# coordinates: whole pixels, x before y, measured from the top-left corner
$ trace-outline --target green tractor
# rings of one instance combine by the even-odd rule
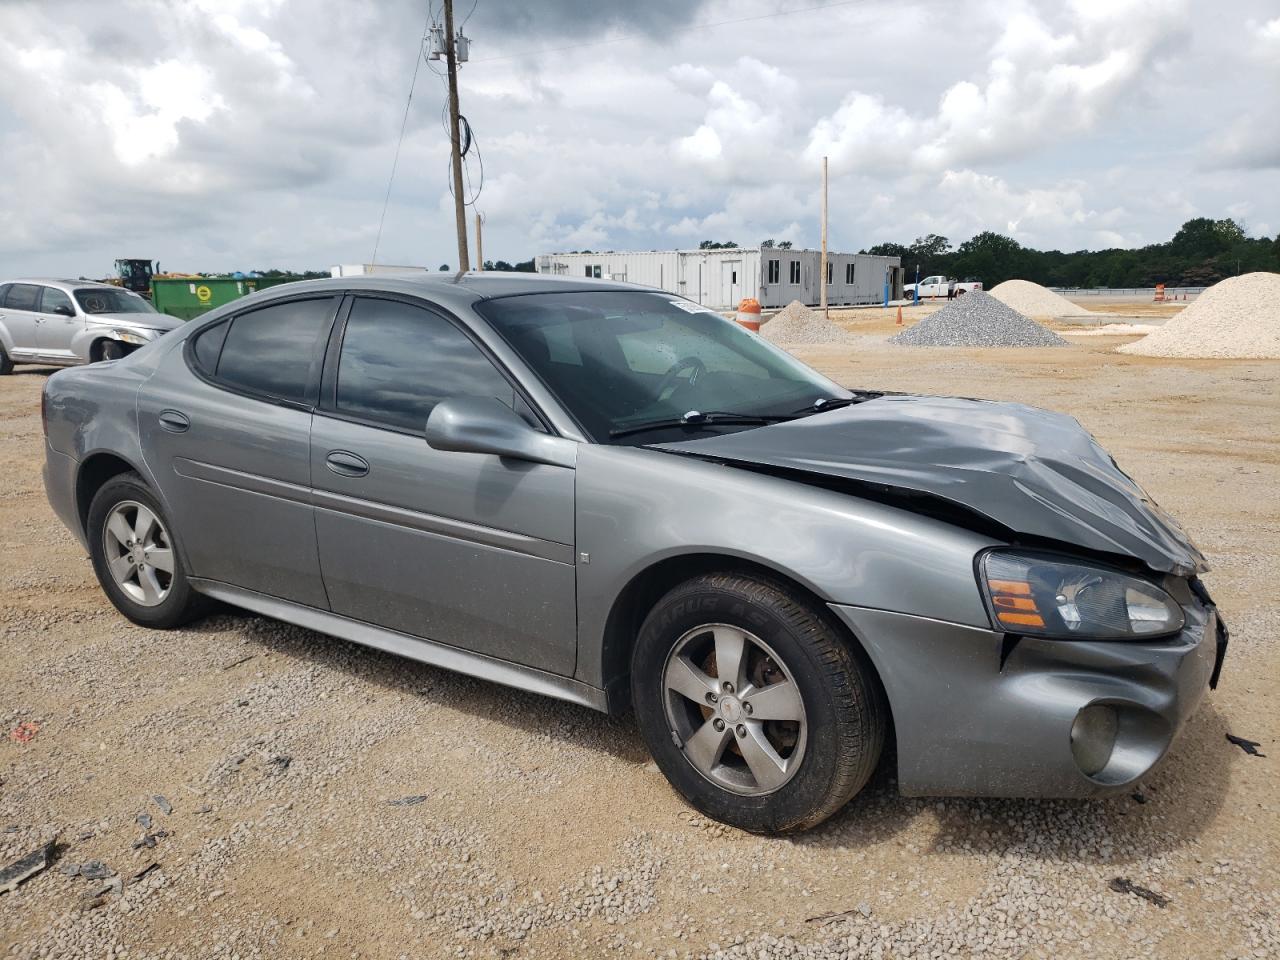
[[[120,285],[129,290],[148,298],[151,296],[151,282],[153,274],[159,270],[153,271],[152,261],[144,259],[116,259],[115,264],[116,274]]]

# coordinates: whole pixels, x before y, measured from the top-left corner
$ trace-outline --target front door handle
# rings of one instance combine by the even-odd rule
[[[175,410],[164,410],[159,415],[159,422],[162,428],[170,432],[177,433],[186,432],[190,426],[190,419],[184,414]]]
[[[340,476],[349,477],[362,477],[368,474],[370,470],[368,462],[358,455],[346,451],[336,450],[330,452],[326,458],[326,466],[332,472]]]

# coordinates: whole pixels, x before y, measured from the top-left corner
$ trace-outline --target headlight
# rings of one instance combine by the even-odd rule
[[[122,330],[113,330],[113,336],[123,342],[135,345],[141,345],[150,342],[153,335],[150,331]]]
[[[1180,630],[1184,624],[1183,612],[1175,600],[1156,584],[1112,569],[1035,555],[995,551],[983,555],[979,565],[980,584],[996,626],[1006,632],[1069,639],[1134,639],[1164,635]]]

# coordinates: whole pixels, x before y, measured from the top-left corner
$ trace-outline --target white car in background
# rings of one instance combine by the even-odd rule
[[[10,373],[16,363],[66,366],[115,359],[181,325],[182,321],[156,311],[145,298],[119,287],[101,283],[65,280],[25,279],[0,284],[0,375]]]
[[[969,292],[982,291],[983,285],[981,281],[967,280],[962,282],[940,275],[927,277],[918,284],[904,284],[904,299],[915,299],[918,285],[920,299],[931,298],[948,298],[952,296],[959,296]]]

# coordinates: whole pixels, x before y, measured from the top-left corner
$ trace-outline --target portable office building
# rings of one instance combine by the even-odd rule
[[[765,309],[780,308],[796,299],[811,306],[820,303],[821,251],[753,247],[728,249],[541,254],[534,259],[538,273],[618,280],[650,286],[685,296],[715,310],[735,309],[743,298],[755,297]],[[874,304],[901,297],[903,279],[899,258],[843,253],[828,253],[828,305]]]

